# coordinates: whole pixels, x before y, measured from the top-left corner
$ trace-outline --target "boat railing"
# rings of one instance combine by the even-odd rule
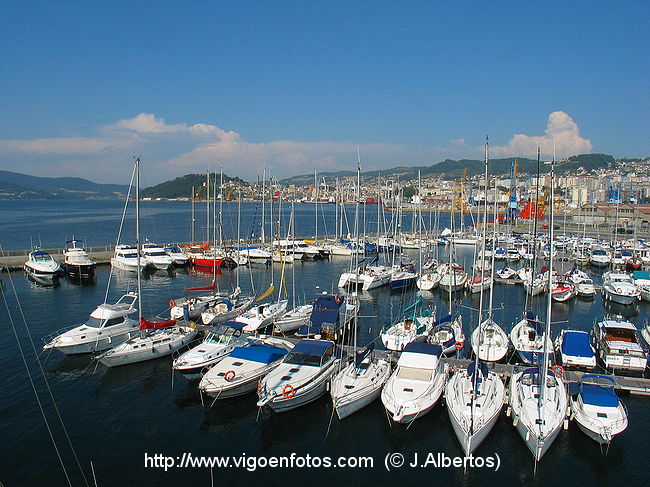
[[[73,325],[66,327],[61,328],[53,332],[48,335],[41,338],[42,341],[44,345],[46,345],[52,342],[56,338],[60,335],[77,327],[81,325],[82,324],[76,324],[78,325]]]

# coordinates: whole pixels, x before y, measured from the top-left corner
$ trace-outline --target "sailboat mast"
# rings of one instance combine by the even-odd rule
[[[210,232],[209,234],[210,224],[210,210],[209,206],[210,196],[210,182],[209,169],[206,173],[206,237],[205,241],[209,243],[210,237]]]
[[[318,245],[318,210],[317,212],[318,206],[318,191],[317,172],[315,169],[314,174],[314,185],[315,199],[314,203],[315,213],[315,244]]]
[[[481,267],[480,272],[481,283],[479,305],[479,327],[481,326],[483,313],[484,295],[484,282],[486,269],[485,268],[485,252],[487,236],[487,217],[488,213],[487,206],[487,197],[489,188],[488,179],[489,152],[488,137],[486,134],[485,147],[484,178],[485,198],[483,216],[483,230],[481,246],[481,250],[479,254],[480,264]],[[479,330],[479,347],[480,345],[480,341],[481,333]],[[477,364],[478,366],[478,352],[477,355]]]
[[[223,207],[224,194],[223,183],[223,164],[220,167],[220,181],[219,196],[220,200],[219,207],[219,244],[220,248],[224,248],[223,235],[223,223],[222,219]]]
[[[549,231],[550,245],[548,286],[547,307],[547,312],[546,325],[544,339],[544,348],[542,376],[540,380],[540,405],[543,404],[546,393],[546,378],[548,370],[549,351],[547,345],[548,339],[551,335],[552,305],[552,295],[554,252],[554,175],[555,153],[551,162],[550,183],[550,216]]]
[[[265,177],[266,169],[264,166],[263,170],[262,187],[262,203],[261,226],[261,241],[262,247],[265,243]]]
[[[138,309],[138,323],[141,323],[142,319],[142,305],[141,282],[141,266],[140,243],[139,214],[139,173],[140,159],[138,156],[135,161],[136,167],[136,187],[135,191],[136,209],[136,240],[137,262],[137,279]]]
[[[193,245],[195,241],[195,188],[196,187],[192,186],[191,199],[191,241]]]
[[[354,267],[356,270],[355,283],[358,283],[359,269],[359,247],[360,243],[359,232],[359,210],[360,188],[360,153],[358,145],[357,148],[357,153],[358,157],[357,164],[357,176],[355,196],[355,211],[354,234],[354,245],[353,249],[354,255]],[[353,337],[353,344],[354,350],[356,350],[357,344],[357,337],[356,328],[357,324],[355,315],[354,320]],[[356,290],[352,294],[356,297]],[[355,307],[355,313],[356,315],[356,305]]]

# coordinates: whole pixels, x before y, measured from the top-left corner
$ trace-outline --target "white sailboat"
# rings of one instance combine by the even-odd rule
[[[510,386],[510,395],[511,409],[514,425],[531,452],[536,462],[546,453],[561,429],[568,410],[568,397],[562,380],[549,370],[549,362],[551,350],[545,345],[542,361],[538,367],[530,368],[512,375]],[[553,228],[554,224],[553,213],[553,168],[554,161],[551,165],[550,244],[550,267],[552,268],[554,255]],[[546,336],[550,336],[552,312],[552,298],[549,292],[547,303]],[[549,273],[549,289],[552,284],[552,273]]]
[[[339,418],[342,419],[358,411],[378,398],[383,386],[390,376],[391,368],[389,362],[374,357],[372,352],[375,345],[371,344],[363,350],[355,352],[354,359],[341,369],[331,380],[330,394],[332,399],[333,406]],[[360,160],[357,167],[356,206],[354,228],[355,239],[358,237],[359,229],[360,170]],[[349,334],[352,338],[353,351],[357,349],[357,329],[358,323],[356,307],[352,319],[353,327]],[[352,256],[350,267],[358,267],[358,256]]]
[[[142,319],[141,302],[138,308],[138,319],[140,330],[140,334],[103,353],[96,357],[101,363],[109,367],[122,365],[151,360],[159,357],[168,356],[181,347],[190,343],[197,333],[197,329],[187,324],[181,324],[174,320],[159,322],[152,322]],[[140,267],[139,214],[139,171],[140,159],[136,158],[135,166],[136,182],[135,200],[136,204],[136,269]],[[141,273],[137,271],[137,281],[138,295],[141,301]]]
[[[480,360],[478,352],[474,359],[466,369],[457,371],[448,382],[445,389],[445,396],[450,420],[455,433],[466,456],[472,455],[475,450],[487,436],[492,429],[497,420],[505,402],[505,387],[503,382],[497,374],[489,371],[486,364]],[[487,229],[487,201],[485,201],[482,240],[482,248],[485,248]],[[481,289],[478,323],[478,329],[486,323],[482,321],[484,289]],[[485,177],[486,195],[488,186],[488,144],[486,138],[485,155]]]

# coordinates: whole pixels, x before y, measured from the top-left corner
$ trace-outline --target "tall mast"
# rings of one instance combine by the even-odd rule
[[[140,243],[139,216],[139,174],[140,158],[136,156],[135,166],[136,164],[136,188],[135,192],[136,210],[136,240],[137,262],[137,281],[138,309],[138,323],[141,323],[142,319],[142,305],[141,282],[141,266]]]
[[[314,174],[314,184],[315,198],[314,202],[315,214],[315,244],[318,245],[318,210],[317,212],[318,204],[318,187],[317,176],[317,172],[315,169]]]
[[[219,245],[222,249],[224,245],[223,238],[223,223],[222,219],[223,207],[224,194],[223,183],[223,163],[220,167],[220,190],[219,197],[220,195],[219,212]]]
[[[481,284],[479,304],[479,329],[481,326],[482,322],[484,298],[484,278],[486,270],[485,267],[485,252],[487,236],[488,204],[487,197],[489,189],[488,178],[489,153],[488,138],[486,134],[485,147],[484,178],[485,198],[483,216],[483,230],[481,248],[479,255],[481,269],[480,274],[481,280]],[[480,341],[481,333],[479,330],[479,347],[480,345]],[[476,355],[477,366],[478,364],[478,352]]]
[[[262,204],[261,227],[261,234],[260,236],[262,247],[265,243],[265,176],[266,169],[264,166],[263,170],[262,187]]]
[[[548,370],[549,351],[547,345],[548,339],[551,335],[552,305],[552,287],[554,255],[554,174],[555,152],[551,163],[550,182],[550,218],[549,229],[550,245],[548,285],[547,308],[547,314],[544,341],[544,349],[542,373],[540,380],[540,399],[539,404],[541,408],[546,395],[546,378]]]
[[[193,245],[195,241],[195,210],[194,206],[195,202],[195,188],[196,187],[192,186],[191,199],[191,241]]]
[[[209,231],[210,227],[210,209],[209,205],[210,197],[210,180],[209,169],[206,173],[206,242],[210,241],[210,235]]]

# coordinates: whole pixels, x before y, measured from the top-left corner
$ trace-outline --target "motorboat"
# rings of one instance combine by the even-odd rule
[[[518,273],[515,270],[508,266],[506,266],[501,269],[497,271],[496,270],[496,275],[501,279],[506,280],[513,279],[518,277]]]
[[[647,363],[647,355],[640,343],[636,326],[618,315],[605,317],[602,321],[595,323],[592,332],[598,356],[602,361],[607,370],[619,370],[643,373]]]
[[[650,273],[647,271],[633,271],[633,277],[634,283],[639,290],[640,298],[645,301],[650,301]]]
[[[467,279],[466,285],[472,294],[479,293],[482,291],[486,291],[492,287],[493,283],[493,278],[491,272],[483,271],[476,271],[471,279]]]
[[[331,378],[337,371],[343,353],[333,341],[325,340],[303,339],[287,354],[279,365],[262,379],[259,385],[257,407],[263,407],[267,405],[275,412],[285,412],[314,401],[326,393]]]
[[[233,351],[235,347],[241,346],[247,343],[246,337],[242,331],[244,324],[230,321],[223,324],[214,326],[207,333],[203,341],[175,358],[172,365],[173,369],[183,375],[189,380],[197,379],[211,367],[223,359]]]
[[[354,358],[331,379],[330,393],[333,405],[339,419],[343,419],[358,411],[368,405],[380,396],[382,388],[392,373],[390,363],[384,360],[374,358],[372,352],[374,347],[370,346],[355,353]]]
[[[611,263],[611,255],[607,249],[601,248],[596,248],[592,250],[589,261],[590,264],[595,267],[602,268],[609,267]]]
[[[596,354],[591,342],[589,333],[577,330],[562,330],[556,340],[555,348],[559,356],[562,366],[566,368],[572,367],[592,369],[596,368]]]
[[[37,278],[53,278],[59,275],[62,271],[61,266],[52,257],[49,253],[43,250],[35,250],[30,252],[27,260],[24,265],[24,269],[28,275]]]
[[[186,265],[190,262],[189,255],[182,250],[179,246],[175,245],[168,245],[164,247],[164,251],[172,260],[173,265],[178,266],[182,266]]]
[[[339,279],[338,286],[342,288],[355,285],[361,285],[362,290],[365,291],[386,285],[390,282],[392,271],[390,267],[378,265],[370,265],[366,266],[363,266],[356,270],[342,273]]]
[[[539,364],[542,359],[545,345],[549,351],[552,349],[552,342],[550,337],[545,337],[543,324],[539,320],[536,314],[531,311],[527,311],[524,316],[513,328],[510,333],[510,340],[515,350],[523,363],[533,365]]]
[[[632,277],[624,273],[612,271],[608,271],[603,276],[602,292],[605,299],[623,305],[629,305],[635,302],[640,297],[640,292],[638,288],[634,283]]]
[[[439,400],[443,392],[447,375],[447,369],[443,361],[441,361],[442,350],[441,346],[420,342],[413,342],[405,346],[399,359],[395,370],[386,383],[381,394],[382,402],[392,420],[399,423],[409,423],[429,412]]]
[[[209,369],[203,376],[199,384],[199,390],[213,399],[223,399],[248,394],[256,391],[261,379],[282,363],[285,356],[293,347],[293,343],[275,338],[266,338],[264,339],[251,341],[251,343],[235,347],[232,352]]]
[[[141,271],[149,267],[150,263],[145,257],[140,256],[138,262],[138,251],[135,246],[123,244],[115,245],[114,255],[111,259],[111,266],[116,269],[132,272],[137,272],[139,262],[139,267]]]
[[[94,278],[95,267],[95,263],[89,256],[86,250],[84,249],[82,241],[74,239],[66,242],[66,248],[63,252],[64,258],[64,265],[67,275],[72,278],[83,279],[90,279]]]
[[[273,303],[262,303],[250,308],[234,320],[241,323],[245,324],[244,331],[248,333],[253,333],[264,328],[272,323],[281,316],[283,315],[286,310],[288,304],[288,300],[284,299]]]
[[[551,289],[551,294],[553,301],[560,302],[566,302],[568,301],[576,296],[576,292],[574,287],[571,283],[565,282],[563,283],[559,282],[555,283]]]
[[[626,408],[615,392],[615,380],[609,376],[594,374],[586,374],[579,378],[578,393],[572,396],[570,401],[572,416],[581,431],[601,445],[610,443],[614,436],[624,431],[628,425],[628,416]]]
[[[87,321],[82,325],[66,330],[62,330],[54,336],[50,336],[44,339],[44,350],[55,349],[69,355],[100,352],[112,348],[133,337],[139,333],[138,319],[131,316],[137,313],[135,306],[137,299],[137,293],[127,293],[121,297],[114,303],[104,303],[99,305],[90,315]]]
[[[467,368],[458,370],[449,380],[445,388],[445,398],[451,424],[458,440],[466,456],[470,456],[488,435],[497,421],[504,405],[506,396],[504,383],[496,373],[488,371],[487,365],[483,362],[471,361]]]
[[[167,270],[173,266],[173,260],[166,252],[164,248],[154,243],[148,242],[142,245],[142,255],[150,264],[154,268],[158,270]]]
[[[249,247],[240,247],[237,251],[240,256],[246,256],[250,263],[259,264],[266,264],[270,262],[272,257],[272,253],[257,247],[247,246]]]

